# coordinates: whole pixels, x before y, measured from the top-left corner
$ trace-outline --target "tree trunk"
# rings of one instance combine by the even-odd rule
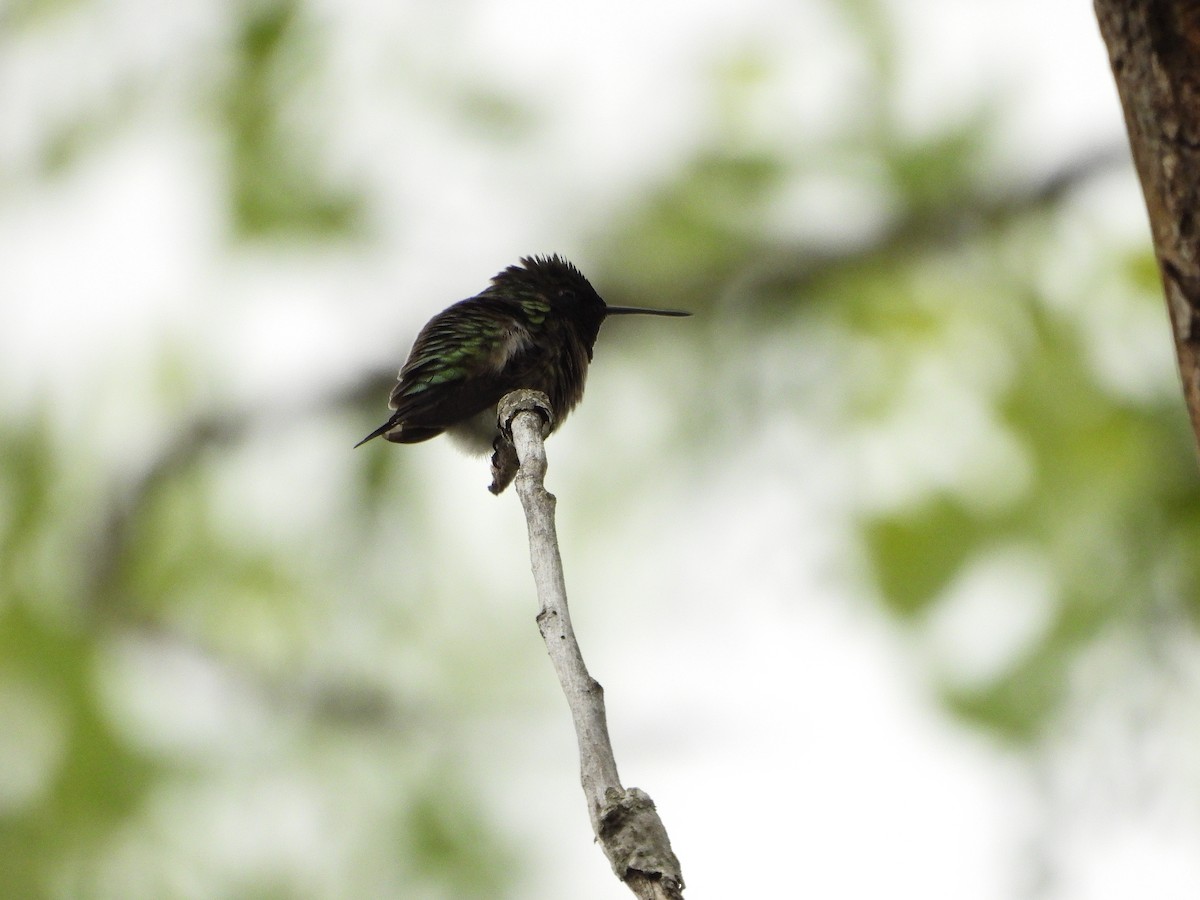
[[[1183,388],[1197,444],[1200,448],[1200,5],[1194,0],[1094,0],[1094,7],[1109,55],[1123,109],[1136,169],[1141,182],[1172,325]]]

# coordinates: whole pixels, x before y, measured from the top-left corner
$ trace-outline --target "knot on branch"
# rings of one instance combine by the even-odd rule
[[[491,464],[493,480],[488,490],[497,496],[514,480],[520,465],[512,428],[514,422],[522,412],[535,412],[541,419],[540,438],[545,439],[554,428],[554,415],[548,398],[543,392],[526,389],[518,389],[503,396],[497,407],[497,425],[500,433],[494,441]]]
[[[610,787],[606,796],[606,803],[599,813],[597,835],[617,876],[625,882],[637,876],[658,882],[668,896],[678,895],[684,887],[679,861],[672,850],[666,830],[649,795],[637,788],[618,790]]]
[[[512,422],[520,412],[530,411],[538,413],[542,419],[541,435],[544,440],[554,428],[554,416],[549,399],[544,392],[527,389],[518,389],[503,396],[498,405],[498,425],[502,434],[510,444],[513,440]]]

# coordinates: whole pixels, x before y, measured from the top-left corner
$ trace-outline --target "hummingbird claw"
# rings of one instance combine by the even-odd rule
[[[488,490],[495,495],[502,493],[513,481],[519,468],[519,462],[514,445],[502,436],[497,436],[493,443],[494,450],[491,461],[492,482],[489,486]]]

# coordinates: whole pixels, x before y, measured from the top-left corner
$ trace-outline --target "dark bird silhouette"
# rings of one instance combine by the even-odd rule
[[[499,448],[496,406],[504,395],[521,387],[541,391],[549,397],[557,427],[582,398],[588,368],[601,324],[612,315],[688,316],[688,311],[608,306],[580,271],[569,262],[555,255],[527,257],[496,275],[481,293],[452,305],[429,321],[418,335],[389,400],[392,416],[355,446],[379,436],[396,443],[417,443],[446,432],[468,451],[480,453]]]

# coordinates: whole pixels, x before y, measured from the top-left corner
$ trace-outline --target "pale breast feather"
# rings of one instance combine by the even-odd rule
[[[533,340],[527,328],[520,324],[514,322],[502,332],[489,357],[489,364],[494,371],[498,373],[502,371],[514,357],[532,348]]]

